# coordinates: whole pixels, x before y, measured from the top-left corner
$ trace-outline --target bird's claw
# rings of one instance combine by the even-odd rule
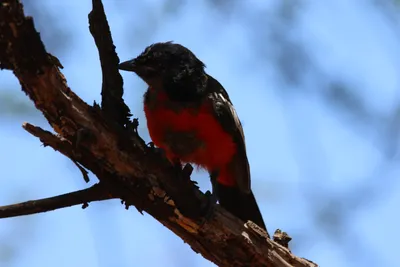
[[[217,199],[216,194],[211,193],[210,191],[206,191],[205,194],[205,195],[207,199],[206,204],[205,202],[202,208],[201,208],[203,216],[207,219],[209,219],[212,213],[214,206],[217,202]]]

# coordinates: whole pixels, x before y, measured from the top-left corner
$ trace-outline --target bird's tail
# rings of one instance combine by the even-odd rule
[[[252,191],[249,193],[243,193],[239,188],[230,186],[225,186],[221,184],[217,183],[217,192],[219,203],[223,207],[231,213],[245,222],[249,220],[255,223],[266,231],[266,227],[257,203]]]

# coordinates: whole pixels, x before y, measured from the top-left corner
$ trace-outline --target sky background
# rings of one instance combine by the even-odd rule
[[[252,174],[252,186],[270,233],[280,228],[292,235],[291,249],[296,255],[307,258],[324,267],[385,266],[400,266],[398,254],[400,189],[399,145],[400,121],[400,8],[397,0],[322,1],[312,0],[187,1],[182,0],[116,1],[103,1],[118,55],[122,61],[136,56],[148,45],[155,42],[172,40],[188,47],[206,64],[208,73],[217,78],[228,91],[243,124]],[[118,200],[92,203],[84,211],[78,206],[41,214],[0,220],[0,267],[70,266],[106,267],[111,266],[188,266],[205,267],[214,265],[195,253],[180,239],[147,214],[141,215],[133,207],[127,212]],[[59,153],[42,146],[40,141],[23,130],[21,125],[25,121],[50,129],[48,124],[21,90],[17,80],[10,71],[0,71],[0,206],[55,195],[87,187],[75,165]],[[91,1],[64,1],[39,0],[26,2],[25,12],[34,17],[36,27],[48,51],[59,58],[64,66],[63,72],[72,90],[88,103],[100,102],[101,74],[97,50],[88,29],[87,16],[91,9]],[[146,85],[132,73],[123,72],[125,87],[124,99],[140,122],[139,133],[146,141],[150,141],[146,127],[141,101]],[[193,176],[205,191],[210,187],[207,173],[199,172]],[[98,180],[92,176],[91,184]]]

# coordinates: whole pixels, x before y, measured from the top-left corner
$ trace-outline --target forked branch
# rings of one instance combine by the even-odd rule
[[[112,48],[112,39],[102,5],[100,0],[93,0],[93,9],[91,23],[103,23],[98,25],[90,25],[99,50],[103,73],[103,93],[110,94],[112,100],[120,103],[120,111],[112,115],[104,102],[101,110],[98,105],[90,106],[78,97],[68,86],[60,70],[61,65],[57,59],[47,53],[34,26],[32,18],[24,16],[22,5],[16,0],[2,0],[0,4],[0,67],[12,70],[22,85],[22,89],[30,98],[44,115],[57,135],[26,125],[27,130],[40,138],[45,143],[93,172],[99,179],[105,197],[116,196],[124,200],[126,205],[134,205],[138,210],[147,212],[190,245],[192,249],[219,266],[318,266],[312,262],[295,256],[286,248],[268,238],[266,233],[250,222],[244,223],[224,210],[218,205],[214,205],[212,215],[205,217],[197,211],[207,203],[207,197],[183,174],[177,174],[176,169],[155,149],[145,146],[143,140],[129,126],[124,117],[128,112],[122,99],[122,91],[111,92],[106,89],[120,86],[118,79],[112,79],[112,75],[119,77],[116,68],[117,57]],[[97,36],[103,34],[104,46],[100,46]],[[33,204],[24,204],[27,208]],[[58,208],[49,204],[49,208]],[[114,118],[119,118],[117,124]]]

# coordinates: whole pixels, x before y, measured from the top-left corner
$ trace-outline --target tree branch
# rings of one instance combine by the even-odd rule
[[[17,0],[3,0],[0,4],[0,67],[11,69],[22,85],[22,89],[42,112],[58,135],[58,142],[49,142],[55,135],[45,131],[49,138],[44,142],[93,172],[111,195],[119,197],[124,200],[126,205],[134,205],[138,210],[147,212],[190,245],[192,249],[219,266],[318,266],[311,262],[295,256],[286,248],[268,238],[266,233],[251,222],[244,223],[217,205],[212,205],[212,213],[207,215],[200,212],[208,202],[204,195],[190,179],[181,173],[177,174],[176,170],[157,149],[145,147],[143,140],[135,133],[118,124],[96,106],[89,106],[71,91],[59,69],[61,65],[56,58],[47,53],[33,24],[32,18],[24,16],[22,6]],[[99,48],[100,58],[106,52]],[[103,36],[109,36],[110,32],[104,31]],[[95,10],[100,5],[94,5]]]
[[[119,125],[124,126],[130,124],[129,117],[131,116],[129,107],[123,102],[123,81],[117,67],[119,59],[115,51],[109,26],[104,11],[103,3],[99,0],[92,0],[93,9],[89,14],[89,28],[99,52],[100,59],[103,77],[102,90],[102,103],[101,103],[103,111],[110,117],[108,118],[115,120]]]
[[[44,130],[39,127],[32,125],[28,123],[24,123],[23,128],[30,133],[40,139],[44,146],[52,146],[55,150],[60,152],[69,158],[70,158],[77,167],[81,172],[85,181],[85,182],[89,182],[88,172],[76,161],[76,157],[80,157],[80,154],[75,152],[72,148],[67,140],[60,136],[57,136],[48,131]]]
[[[58,209],[72,206],[76,205],[83,204],[82,208],[86,208],[89,202],[93,201],[97,201],[109,199],[114,198],[110,194],[106,194],[104,188],[98,184],[96,184],[89,188],[69,193],[47,198],[24,202],[16,204],[4,206],[0,206],[0,218],[6,218],[32,214],[45,212]]]

